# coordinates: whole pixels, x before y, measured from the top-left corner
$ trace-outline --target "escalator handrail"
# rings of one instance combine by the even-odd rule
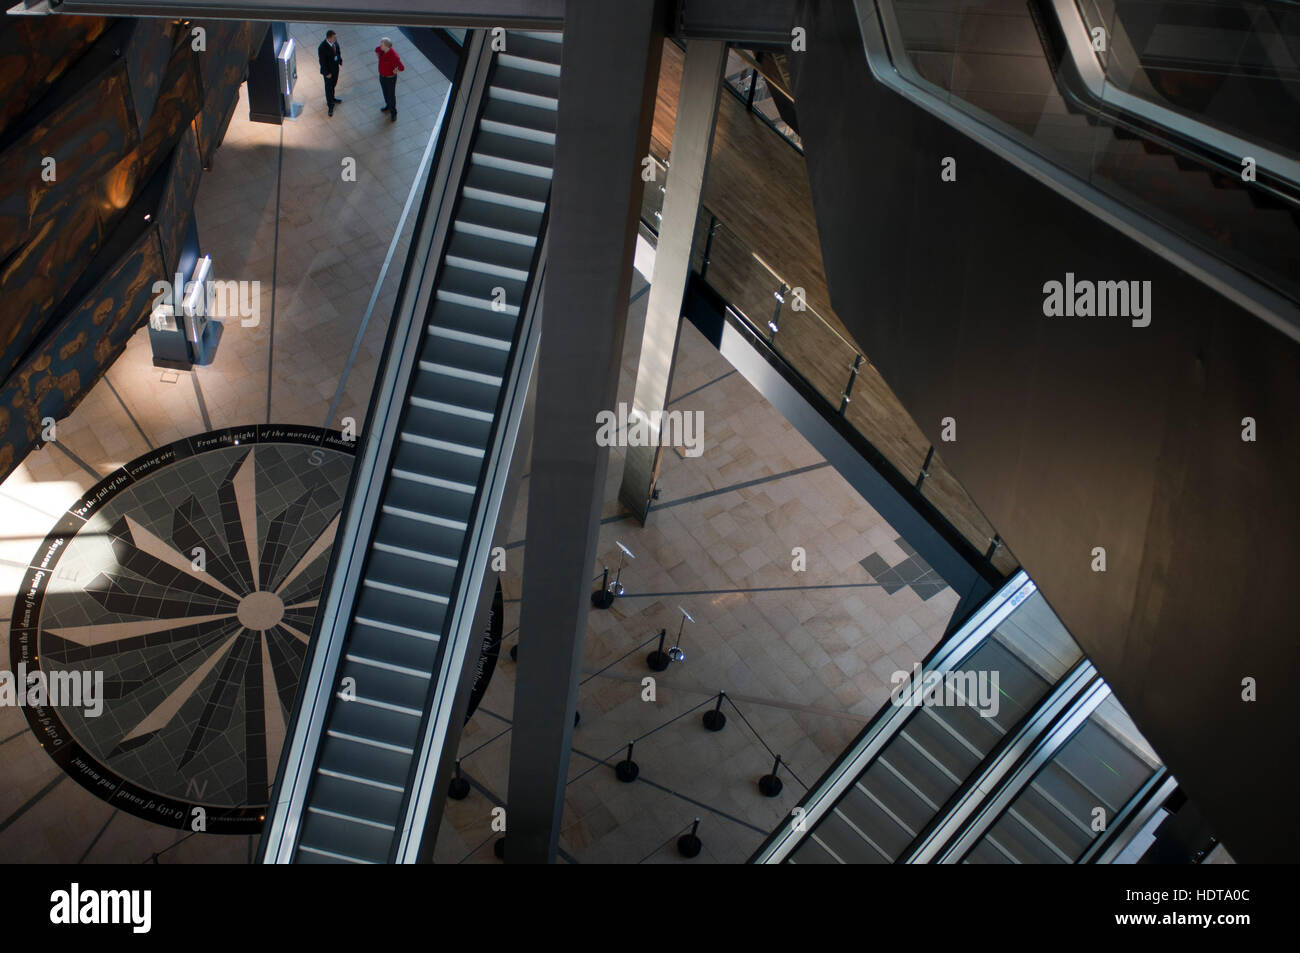
[[[1070,71],[1057,74],[1059,89],[1070,102],[1110,124],[1119,125],[1191,160],[1208,165],[1239,182],[1242,157],[1254,157],[1259,179],[1248,184],[1294,207],[1300,207],[1300,162],[1124,90],[1112,83],[1095,55],[1083,21],[1074,0],[1040,0],[1040,9],[1053,16],[1062,37]]]
[[[751,860],[754,864],[780,864],[792,854],[860,775],[886,747],[917,708],[906,703],[925,681],[921,678],[914,681],[898,704],[886,703],[856,742],[808,792],[791,813],[791,817],[770,835]],[[923,668],[922,674],[950,671],[979,647],[1011,613],[1036,591],[1036,586],[1022,569],[983,604],[936,652]]]
[[[1099,676],[1076,694],[1063,714],[1034,741],[1032,748],[1021,760],[1013,772],[1004,776],[999,786],[985,795],[972,811],[959,818],[955,817],[949,838],[930,854],[930,862],[945,864],[959,863],[976,845],[1046,765],[1050,763],[1097,708],[1111,693],[1109,686]]]
[[[1000,789],[1018,765],[1038,751],[1045,738],[1050,737],[1051,726],[1074,709],[1081,697],[1091,691],[1097,679],[1096,668],[1085,658],[1077,662],[1036,706],[1029,717],[1023,721],[1013,736],[982,768],[958,799],[930,829],[912,845],[902,858],[903,863],[931,863],[943,852],[944,846],[959,833],[970,818],[976,815],[987,798]]]
[[[1094,841],[1081,857],[1078,863],[1111,864],[1142,830],[1178,787],[1177,781],[1162,764],[1116,815],[1103,836]]]
[[[480,30],[472,33],[462,67],[462,83],[454,84],[437,122],[444,126],[424,210],[411,243],[412,250],[389,330],[388,342],[372,396],[371,405],[335,543],[333,560],[301,678],[297,705],[287,732],[276,791],[269,809],[259,854],[264,863],[292,863],[341,658],[384,485],[384,469],[394,450],[405,395],[433,294],[441,252],[450,235],[458,187],[468,165],[478,103],[484,94],[493,55]]]
[[[1250,276],[1170,228],[1150,218],[1056,164],[1027,143],[990,123],[990,118],[975,107],[958,99],[937,95],[913,67],[907,55],[894,14],[892,0],[853,0],[864,48],[866,62],[874,80],[1052,190],[1290,338],[1300,342],[1300,304]]]

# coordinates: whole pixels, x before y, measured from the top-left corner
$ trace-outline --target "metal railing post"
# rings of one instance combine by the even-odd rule
[[[857,354],[847,383],[845,389],[842,393],[842,398],[839,412],[841,415],[845,414],[847,407],[851,400],[852,389],[864,357],[860,354]]]
[[[929,470],[935,450],[934,446],[930,445],[924,462],[921,468],[915,485],[917,490],[921,490],[924,482],[929,476]]]

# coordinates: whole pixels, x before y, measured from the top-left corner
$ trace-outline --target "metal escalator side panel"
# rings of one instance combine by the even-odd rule
[[[480,32],[476,30],[466,46],[460,79],[442,108],[435,161],[389,331],[383,363],[378,373],[352,479],[314,638],[300,684],[300,696],[286,741],[275,795],[269,809],[259,853],[263,863],[289,863],[295,855],[307,797],[319,752],[353,609],[359,595],[360,578],[385,481],[383,477],[392,455],[407,382],[423,335],[424,316],[428,311],[442,251],[451,234],[456,198],[469,161],[469,150],[492,56]]]
[[[1021,782],[1021,789],[983,836],[1018,862],[1081,863],[1112,830],[1125,828],[1144,794],[1150,793],[1163,768],[1140,736],[1128,733],[1131,723],[1112,695],[1103,700],[1086,720],[1031,777]]]
[[[786,861],[822,820],[830,814],[838,802],[911,718],[923,709],[906,704],[919,688],[920,684],[906,688],[897,704],[886,704],[841,759],[832,765],[792,811],[792,817],[773,832],[749,861],[756,864],[778,864]],[[994,633],[997,627],[1037,590],[1025,572],[1020,571],[995,593],[947,640],[940,645],[924,665],[923,673],[949,671]]]

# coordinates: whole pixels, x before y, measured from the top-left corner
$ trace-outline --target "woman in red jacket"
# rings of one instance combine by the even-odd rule
[[[385,103],[380,110],[390,113],[391,120],[395,121],[397,117],[396,100],[396,73],[404,71],[404,67],[399,56],[393,48],[391,40],[387,37],[383,37],[375,51],[377,55],[380,81]]]

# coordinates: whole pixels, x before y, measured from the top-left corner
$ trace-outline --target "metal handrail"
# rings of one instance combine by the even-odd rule
[[[1085,19],[1074,0],[1043,0],[1042,6],[1053,14],[1065,42],[1065,52],[1091,103],[1079,103],[1110,122],[1122,124],[1142,135],[1143,128],[1121,121],[1126,114],[1162,132],[1160,145],[1195,161],[1211,164],[1228,176],[1238,178],[1242,156],[1252,156],[1260,172],[1268,173],[1278,181],[1277,187],[1259,179],[1250,185],[1293,207],[1300,203],[1300,162],[1256,143],[1250,142],[1121,88],[1111,81],[1107,71],[1094,54]]]
[[[1093,841],[1078,860],[1079,864],[1096,863],[1109,863],[1122,852],[1177,787],[1177,782],[1161,764],[1143,784],[1115,814],[1102,835]]]
[[[1141,213],[1060,166],[1017,137],[990,122],[991,117],[963,100],[937,95],[913,67],[905,51],[891,0],[853,0],[863,42],[866,64],[875,80],[1032,178],[1294,340],[1300,341],[1300,307],[1286,296],[1246,274],[1171,228]]]
[[[992,761],[988,763],[959,799],[943,816],[942,820],[920,842],[913,846],[906,858],[907,863],[930,863],[943,852],[944,847],[980,809],[993,792],[1000,792],[1015,767],[1031,751],[1042,752],[1044,744],[1056,737],[1055,731],[1045,737],[1049,725],[1073,706],[1097,676],[1096,668],[1084,658],[1056,684],[1048,696],[1039,702],[1031,718],[1023,724],[1010,741]]]
[[[1113,821],[1108,835],[1098,839],[1080,859],[1079,863],[1112,864],[1147,825],[1178,787],[1176,779],[1162,766],[1120,812]]]
[[[1098,677],[1085,688],[1072,696],[1073,702],[1050,730],[1036,737],[1032,752],[1022,759],[1013,774],[1004,777],[997,788],[964,811],[950,816],[950,823],[945,825],[945,837],[923,856],[918,856],[915,862],[958,863],[973,848],[1020,795],[1041,769],[1051,762],[1074,734],[1111,693],[1109,686]],[[1095,672],[1090,663],[1086,663],[1093,677]]]
[[[796,287],[798,283],[790,282],[766,261],[750,249],[740,233],[730,227],[706,206],[701,203],[701,218],[708,218],[710,222],[710,229],[712,233],[722,230],[734,236],[737,244],[744,248],[754,262],[772,277],[776,285],[787,290]],[[857,345],[845,337],[819,312],[811,305],[806,303],[801,312],[812,315],[823,328],[865,365],[871,363],[861,352]],[[650,153],[650,157],[655,165],[666,176],[670,168],[669,163]],[[654,228],[652,223],[646,222],[649,227]]]

